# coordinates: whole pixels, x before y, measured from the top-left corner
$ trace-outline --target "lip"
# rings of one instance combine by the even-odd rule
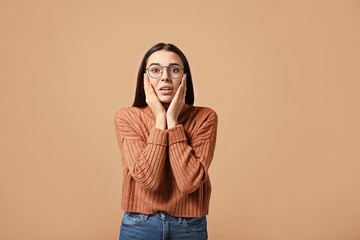
[[[169,85],[164,85],[160,87],[159,90],[162,90],[163,88],[167,88],[171,90],[172,90],[172,87]]]
[[[172,91],[173,91],[172,87],[169,85],[164,85],[159,88],[159,93],[163,95],[172,95]],[[168,88],[166,91],[165,88]]]

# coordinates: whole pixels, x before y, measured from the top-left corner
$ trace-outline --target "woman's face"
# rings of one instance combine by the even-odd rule
[[[181,82],[182,76],[175,79],[170,76],[168,72],[168,67],[163,66],[169,66],[178,64],[182,68],[184,68],[183,62],[179,56],[175,53],[171,51],[161,50],[155,52],[151,54],[147,60],[146,69],[150,66],[156,65],[162,67],[162,74],[157,78],[152,78],[149,74],[148,69],[146,72],[153,87],[160,101],[164,103],[170,103],[175,95],[178,88]],[[157,67],[158,70],[155,69],[151,72],[156,73],[161,68]]]

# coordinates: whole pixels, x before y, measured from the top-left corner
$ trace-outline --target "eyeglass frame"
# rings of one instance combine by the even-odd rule
[[[147,72],[147,73],[151,78],[156,79],[160,78],[162,76],[163,70],[164,67],[167,67],[168,70],[167,71],[169,76],[173,79],[177,79],[181,78],[181,76],[177,78],[175,78],[171,77],[171,75],[169,71],[169,67],[174,66],[174,65],[179,67],[181,68],[183,72],[182,75],[186,74],[185,73],[184,67],[183,69],[179,64],[175,63],[169,64],[171,65],[165,66],[161,66],[160,64],[156,63],[151,63],[149,67],[145,69]],[[156,78],[152,77],[150,73],[149,72],[149,68],[154,65],[159,66],[161,67],[161,71],[159,77]]]

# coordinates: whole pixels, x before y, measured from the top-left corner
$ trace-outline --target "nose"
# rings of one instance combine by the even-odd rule
[[[163,67],[161,78],[161,81],[170,81],[171,77],[170,79],[168,72],[168,68],[167,67]]]

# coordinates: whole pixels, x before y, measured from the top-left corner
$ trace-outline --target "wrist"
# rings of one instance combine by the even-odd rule
[[[161,129],[161,130],[165,130],[166,128],[166,120],[165,116],[157,116],[156,119],[155,127]]]
[[[178,122],[176,120],[172,120],[170,119],[167,121],[168,129],[176,126],[177,124],[178,126]]]

